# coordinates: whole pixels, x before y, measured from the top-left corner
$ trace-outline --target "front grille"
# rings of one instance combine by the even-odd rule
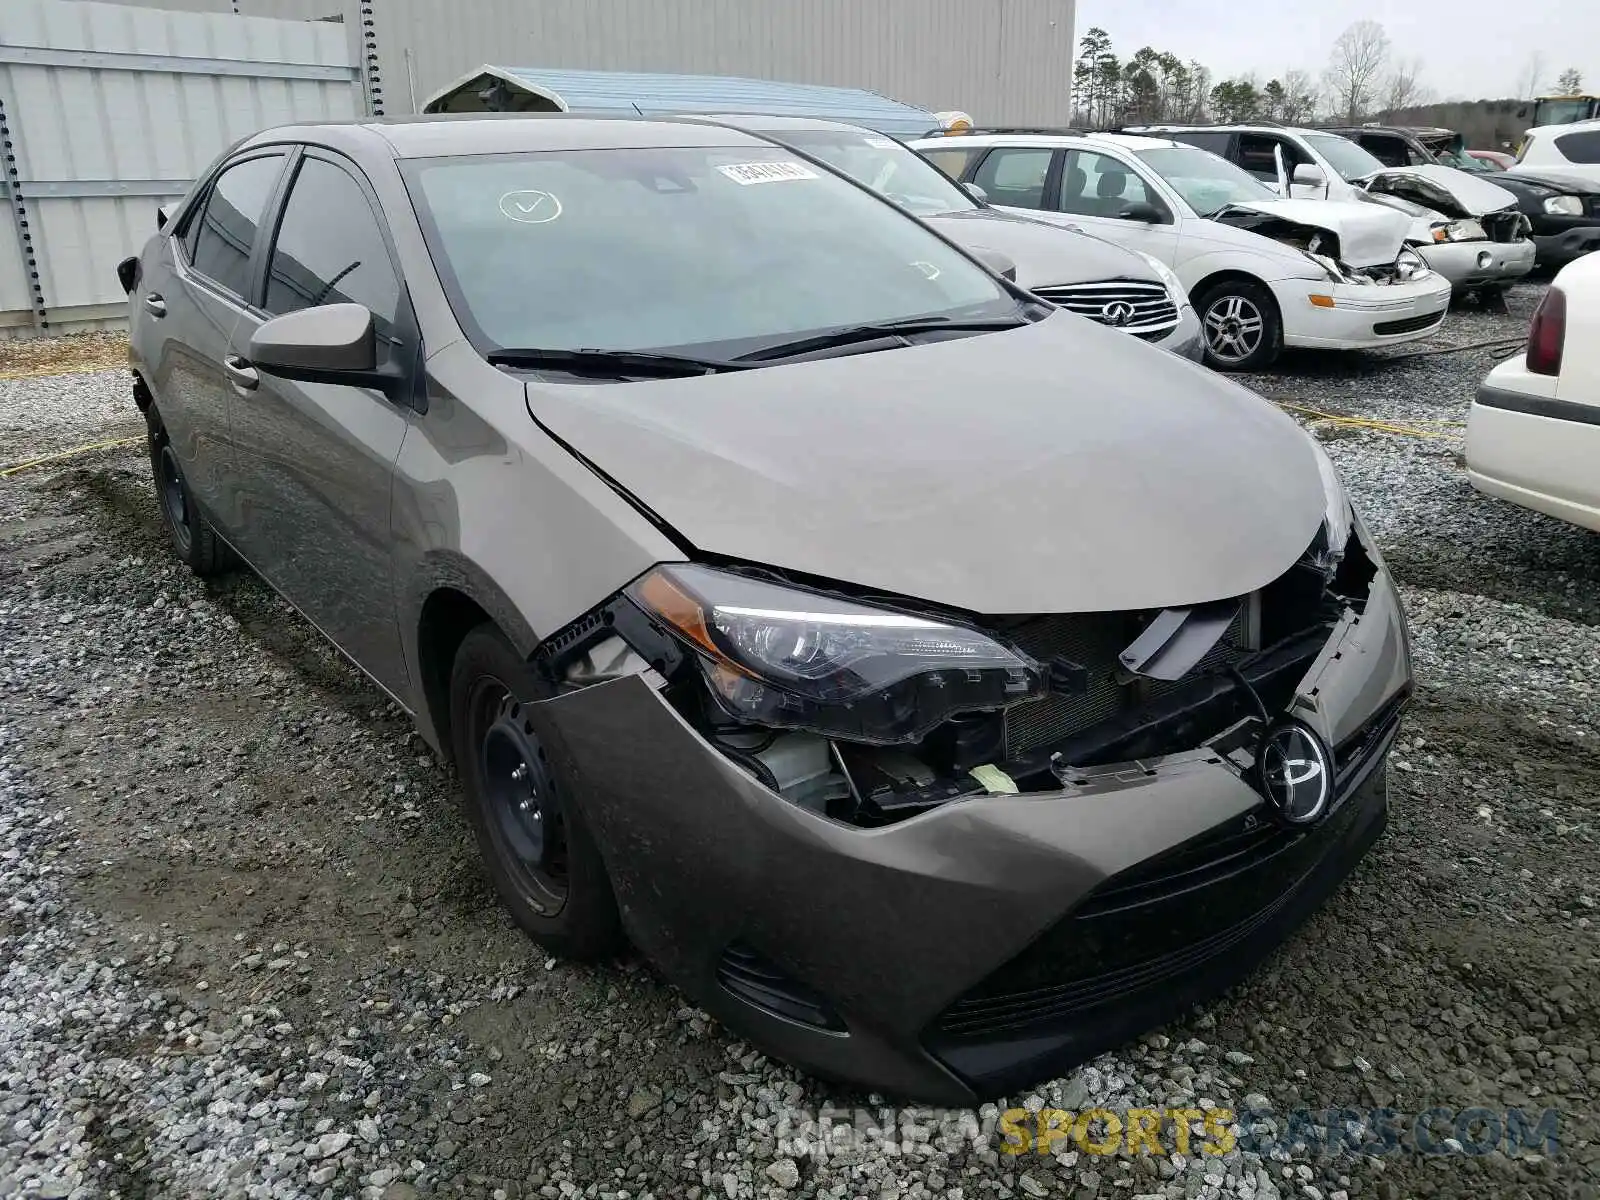
[[[1376,323],[1373,327],[1374,334],[1381,336],[1404,334],[1430,328],[1442,322],[1446,315],[1446,309],[1440,311],[1392,321]]]
[[[721,986],[735,996],[771,1014],[787,1020],[833,1031],[843,1031],[845,1027],[841,1019],[819,994],[795,980],[775,964],[747,946],[736,942],[725,949],[718,964],[716,975]]]
[[[1047,286],[1035,289],[1035,294],[1076,314],[1145,338],[1159,337],[1177,326],[1178,309],[1163,284],[1116,280],[1076,285]]]
[[[1371,824],[1382,803],[1381,786],[1370,781],[1342,796],[1327,820],[1309,830],[1283,830],[1263,815],[1249,814],[1162,857],[1106,881],[1074,911],[942,1013],[934,1028],[952,1042],[1036,1034],[1082,1018],[1108,1004],[1147,996],[1225,956],[1242,953],[1293,901],[1330,849]]]
[[[1006,751],[1013,758],[1039,747],[1051,745],[1177,687],[1185,681],[1125,680],[1118,656],[1137,637],[1145,614],[1106,613],[1069,616],[1041,616],[1004,631],[1008,640],[1041,663],[1060,656],[1087,669],[1087,690],[1082,694],[1052,694],[1007,710],[1005,717]],[[1233,625],[1185,679],[1230,666],[1245,654],[1244,637],[1245,609]]]

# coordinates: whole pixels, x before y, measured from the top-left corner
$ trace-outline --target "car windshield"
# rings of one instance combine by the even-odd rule
[[[1257,202],[1276,199],[1276,194],[1244,170],[1209,152],[1186,146],[1173,146],[1138,151],[1138,156],[1180,194],[1185,201],[1199,216],[1208,217],[1230,204]]]
[[[562,151],[412,160],[404,165],[407,184],[452,307],[479,352],[516,348],[687,351],[720,357],[841,327],[928,318],[995,319],[1017,316],[1021,306],[991,275],[916,221],[871,194],[775,145]]]
[[[1331,134],[1304,134],[1304,140],[1333,167],[1340,177],[1348,181],[1359,179],[1385,169],[1384,163],[1356,143],[1342,136]]]
[[[1434,159],[1439,164],[1471,173],[1491,173],[1495,168],[1490,164],[1474,157],[1464,151],[1455,151],[1448,149],[1434,150]]]
[[[935,216],[974,211],[978,206],[970,195],[935,166],[893,138],[865,132],[838,130],[795,129],[767,131],[762,135],[793,146],[839,170],[919,216]]]

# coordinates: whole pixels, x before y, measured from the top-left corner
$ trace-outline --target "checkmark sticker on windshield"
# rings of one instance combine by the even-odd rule
[[[541,224],[555,220],[562,214],[562,207],[558,198],[545,191],[529,189],[505,193],[499,200],[499,209],[505,217],[518,223]]]

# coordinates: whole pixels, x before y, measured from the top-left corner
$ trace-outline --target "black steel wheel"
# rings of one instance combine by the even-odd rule
[[[585,822],[581,800],[543,745],[530,707],[549,692],[524,658],[494,625],[486,623],[468,632],[457,652],[450,682],[450,733],[466,807],[489,879],[514,920],[534,939],[565,958],[598,959],[617,952],[624,943],[617,907],[603,861]]]
[[[205,577],[220,574],[234,562],[228,547],[216,536],[203,511],[195,501],[175,448],[155,408],[151,407],[147,412],[149,450],[159,515],[175,556],[198,576]]]
[[[559,916],[568,898],[566,830],[558,788],[534,728],[520,704],[500,681],[485,676],[477,682],[472,700],[475,726],[481,727],[478,768],[491,832],[532,907],[547,917]]]

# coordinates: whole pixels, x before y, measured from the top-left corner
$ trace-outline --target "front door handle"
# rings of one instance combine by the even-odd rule
[[[256,390],[260,381],[258,371],[246,360],[236,355],[227,355],[224,360],[224,368],[235,390],[242,392]]]
[[[154,317],[160,318],[165,317],[167,310],[164,298],[158,293],[149,293],[143,299],[143,303],[147,312]]]

